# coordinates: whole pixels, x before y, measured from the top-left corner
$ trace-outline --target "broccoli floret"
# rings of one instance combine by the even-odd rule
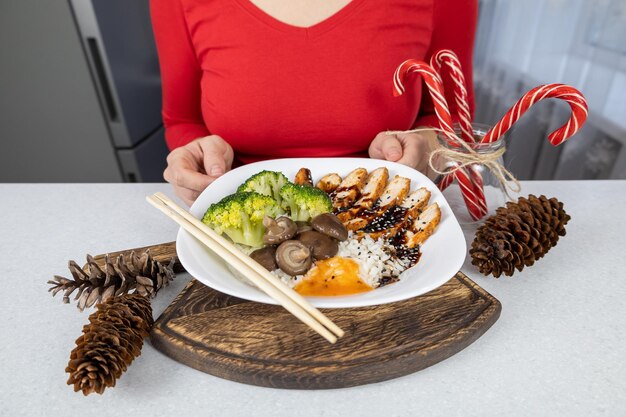
[[[262,223],[264,216],[275,217],[285,213],[272,197],[253,192],[242,192],[230,195],[209,207],[203,217],[202,222],[206,224],[220,234],[224,233],[234,242],[254,247],[262,247],[265,228]]]
[[[289,182],[286,176],[280,172],[264,170],[248,178],[243,184],[238,187],[237,192],[255,192],[272,197],[277,201],[279,205],[281,204],[280,189]]]
[[[288,183],[281,188],[280,193],[282,200],[282,207],[290,213],[290,217],[295,221],[309,221],[314,217],[320,214],[332,211],[332,203],[328,195],[323,191],[315,187],[297,185],[292,183]]]

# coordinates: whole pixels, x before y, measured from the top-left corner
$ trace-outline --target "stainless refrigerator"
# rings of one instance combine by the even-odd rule
[[[148,0],[71,0],[48,2],[33,0],[5,0],[0,7],[0,85],[2,93],[0,100],[0,181],[71,182],[161,182],[167,154],[161,115],[161,88],[157,54],[151,27]]]

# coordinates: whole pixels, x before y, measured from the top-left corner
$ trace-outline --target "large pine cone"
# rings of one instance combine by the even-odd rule
[[[89,324],[83,327],[83,334],[76,341],[76,346],[72,351],[66,371],[70,376],[67,383],[74,386],[74,392],[81,391],[85,395],[95,392],[101,395],[105,388],[115,386],[116,381],[135,358],[140,355],[144,337],[148,336],[150,330],[153,324],[152,312],[149,300],[144,296],[137,294],[127,294],[110,298],[97,306],[97,311],[89,316]]]
[[[118,256],[113,260],[107,255],[104,260],[104,269],[98,263],[91,255],[87,255],[87,264],[83,270],[75,261],[69,261],[68,267],[74,279],[56,276],[47,283],[52,285],[49,289],[53,296],[64,290],[63,301],[69,303],[69,296],[76,290],[77,307],[81,311],[111,297],[129,293],[136,293],[153,298],[161,288],[168,285],[175,276],[173,269],[177,258],[172,258],[168,264],[155,261],[148,250],[140,254],[133,252],[126,256],[122,254]]]
[[[565,235],[565,225],[571,218],[563,209],[563,204],[556,199],[543,196],[538,197],[531,195],[527,198],[520,198],[517,203],[510,202],[504,207],[498,208],[495,215],[488,218],[482,226],[478,229],[470,250],[473,264],[485,275],[493,274],[497,278],[503,273],[508,276],[512,276],[515,270],[522,271],[525,266],[531,266],[557,244],[559,237]]]

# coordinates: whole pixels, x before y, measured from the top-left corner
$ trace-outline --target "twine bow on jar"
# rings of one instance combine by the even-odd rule
[[[445,142],[439,142],[436,148],[431,151],[429,158],[429,168],[438,174],[446,176],[452,174],[458,170],[474,166],[483,166],[489,170],[491,174],[495,177],[509,199],[513,198],[508,192],[519,193],[521,190],[521,185],[517,178],[507,169],[503,166],[502,162],[503,156],[506,151],[504,144],[492,143],[469,143],[456,136],[454,138],[460,147],[455,148],[446,147]],[[448,167],[444,170],[439,170],[436,166],[436,161],[442,161]]]
[[[521,191],[521,185],[518,179],[507,169],[503,165],[501,161],[506,149],[503,143],[482,143],[478,142],[472,143],[467,142],[456,135],[452,136],[448,134],[445,140],[454,139],[459,147],[448,147],[446,141],[442,140],[437,141],[429,156],[428,166],[433,172],[442,176],[440,180],[453,175],[456,171],[483,165],[493,176],[497,180],[500,187],[510,199],[514,198],[508,192],[517,193]],[[389,135],[425,132],[429,131],[444,132],[441,128],[420,128],[407,131],[388,131]]]

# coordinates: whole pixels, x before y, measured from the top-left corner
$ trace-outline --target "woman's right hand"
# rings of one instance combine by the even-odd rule
[[[232,147],[219,136],[211,135],[193,141],[170,152],[167,158],[168,165],[164,172],[164,179],[173,185],[174,191],[189,207],[204,189],[216,179],[231,169],[234,155]]]

